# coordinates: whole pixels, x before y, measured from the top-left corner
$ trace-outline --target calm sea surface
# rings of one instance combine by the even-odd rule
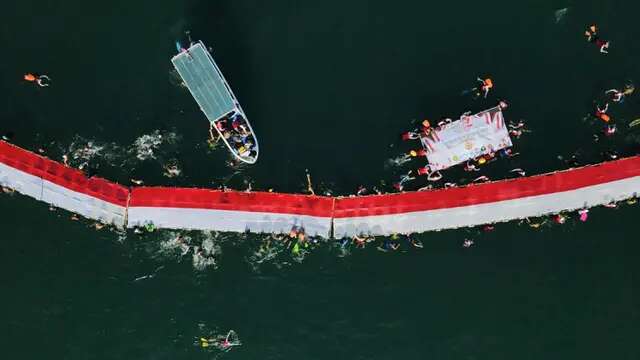
[[[3,3],[0,36],[4,56],[0,64],[0,132],[13,131],[15,144],[34,150],[41,147],[55,160],[67,153],[73,166],[88,166],[104,177],[127,185],[132,177],[150,185],[246,188],[302,192],[307,168],[318,191],[349,195],[360,186],[388,188],[403,173],[422,164],[393,165],[392,160],[412,147],[397,140],[416,120],[455,117],[467,110],[480,111],[505,98],[511,105],[505,115],[510,120],[525,119],[530,132],[514,142],[519,158],[490,165],[484,174],[501,179],[510,168],[521,167],[531,174],[566,168],[564,160],[577,152],[581,164],[602,161],[602,152],[637,153],[640,131],[628,131],[626,124],[640,115],[639,96],[609,110],[620,128],[616,137],[593,142],[602,127],[587,117],[604,90],[640,80],[637,16],[640,6],[630,1],[470,1],[446,2],[361,0],[312,2],[286,1],[109,1],[105,2],[21,0]],[[183,233],[195,245],[215,248],[215,264],[203,264],[175,249],[175,232],[160,232],[147,236],[94,230],[86,220],[70,221],[69,214],[18,195],[0,197],[1,224],[0,271],[2,281],[0,358],[9,359],[639,359],[640,322],[637,206],[591,210],[589,222],[533,229],[516,223],[498,225],[493,233],[463,230],[418,235],[425,247],[382,254],[373,244],[364,250],[324,244],[298,258],[272,243],[267,250],[264,236],[251,235]],[[207,121],[171,69],[176,40],[186,41],[184,30],[213,48],[213,55],[238,96],[260,140],[261,156],[255,167],[233,167],[225,148],[207,149]],[[243,345],[226,353],[194,345],[195,338],[226,334],[235,329]],[[475,84],[476,76],[491,76],[496,86],[489,99],[474,101],[460,93]],[[610,55],[603,56],[581,34],[592,21],[599,24],[602,37],[611,40]],[[54,82],[44,90],[20,81],[25,72],[46,73]],[[162,175],[165,164],[177,164],[183,175],[173,179]],[[456,169],[445,174],[452,182],[469,176]],[[461,247],[465,238],[476,241],[471,249]]]

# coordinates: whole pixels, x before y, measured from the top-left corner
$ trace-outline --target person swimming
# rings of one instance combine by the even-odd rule
[[[588,218],[589,209],[582,209],[578,211],[580,221],[582,222],[586,222]]]
[[[603,40],[599,37],[597,30],[597,25],[592,25],[584,32],[588,42],[595,44],[599,49],[600,52],[604,54],[608,54],[608,49],[611,42]]]
[[[24,75],[24,80],[28,82],[33,82],[40,86],[41,87],[46,87],[50,86],[51,80],[47,75],[38,75],[36,74],[28,73]]]
[[[483,95],[484,98],[488,98],[487,97],[490,91],[493,87],[493,84],[492,79],[488,78],[483,80],[479,77],[478,76],[477,80],[479,83],[479,87],[480,93],[477,94],[478,96]]]
[[[611,117],[605,113],[608,111],[608,104],[609,106],[608,102],[603,108],[600,108],[600,106],[596,105],[596,111],[594,112],[594,116],[598,119],[599,119],[607,123],[611,121]]]
[[[605,90],[605,94],[610,94],[612,98],[610,99],[615,102],[622,103],[624,102],[625,96],[630,95],[635,91],[635,87],[631,84],[627,84],[623,90],[614,89],[610,89],[606,91]]]

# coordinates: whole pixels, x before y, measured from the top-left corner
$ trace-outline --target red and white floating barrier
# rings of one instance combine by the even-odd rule
[[[471,185],[465,187],[395,194],[337,199],[334,208],[334,237],[352,236],[361,233],[367,234],[384,235],[395,233],[413,233],[473,226],[520,219],[597,206],[634,197],[640,192],[640,158],[639,156],[558,172],[536,176]]]
[[[631,198],[640,193],[640,156],[574,169],[542,175],[455,188],[397,194],[342,198],[259,192],[245,192],[182,188],[144,187],[130,189],[96,177],[88,178],[79,171],[4,142],[0,142],[0,184],[36,199],[90,218],[122,227],[142,226],[151,223],[158,228],[209,230],[237,232],[287,233],[295,226],[304,228],[307,234],[325,237],[334,236],[338,238],[357,234],[386,235],[393,233],[412,233],[480,225],[591,207]]]
[[[244,192],[180,188],[144,187],[132,189],[129,209],[128,226],[133,227],[151,223],[161,228],[211,230],[237,232],[276,233],[289,233],[293,226],[302,227],[308,235],[329,237],[331,230],[331,218],[334,199],[326,197],[260,192]]]
[[[129,189],[97,177],[88,178],[80,171],[66,166],[33,153],[0,141],[0,185],[13,189],[18,192],[36,199],[84,216],[88,218],[124,227],[126,223],[127,204],[129,195]]]

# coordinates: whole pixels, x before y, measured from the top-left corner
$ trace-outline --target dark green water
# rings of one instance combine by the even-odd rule
[[[581,151],[581,162],[600,162],[602,151],[616,149],[622,153],[637,153],[637,134],[621,129],[640,114],[636,96],[610,110],[621,130],[615,138],[594,143],[591,135],[601,131],[600,125],[583,120],[604,88],[621,87],[627,80],[639,80],[636,15],[640,4],[592,1],[570,2],[535,1],[441,2],[328,1],[309,5],[293,1],[142,2],[114,1],[96,4],[72,0],[64,2],[20,1],[3,4],[0,34],[4,57],[0,65],[0,131],[14,131],[16,143],[33,150],[44,145],[53,159],[90,141],[107,146],[102,155],[92,159],[102,176],[125,183],[133,176],[154,185],[241,186],[252,180],[255,188],[300,191],[304,189],[304,169],[309,168],[318,187],[340,193],[353,192],[358,186],[392,182],[405,168],[389,167],[387,161],[410,148],[396,140],[413,119],[435,119],[493,106],[497,97],[510,100],[509,119],[525,118],[532,133],[515,142],[521,156],[512,164],[496,164],[486,172],[497,179],[510,167],[521,166],[531,174],[565,167],[556,157]],[[299,263],[282,254],[276,259],[259,264],[254,255],[261,238],[227,235],[216,238],[222,250],[216,267],[196,271],[189,259],[166,253],[160,245],[173,234],[162,233],[144,238],[90,230],[87,223],[69,221],[69,215],[20,196],[0,198],[3,229],[0,259],[2,279],[2,359],[207,359],[217,357],[240,359],[638,359],[639,309],[637,294],[637,208],[593,209],[589,222],[534,230],[513,223],[500,225],[490,234],[456,231],[419,235],[426,248],[384,255],[371,248],[342,257],[329,245],[320,246]],[[226,150],[206,151],[206,122],[189,94],[176,85],[169,59],[175,51],[173,42],[187,29],[209,46],[245,109],[260,140],[261,158],[256,166],[240,169],[228,168]],[[234,328],[244,345],[224,355],[192,345],[195,336],[223,333]],[[155,159],[140,161],[130,152],[136,138],[157,131],[176,140],[155,150]],[[479,75],[490,75],[496,83],[495,93],[484,103],[459,96]],[[605,38],[612,40],[611,54],[603,57],[581,37],[586,24],[597,21]],[[25,72],[48,73],[54,80],[52,87],[42,90],[20,81]],[[161,164],[176,160],[184,172],[178,179],[163,178]],[[570,7],[565,17],[556,24],[555,10]],[[472,249],[461,248],[465,237],[477,241]],[[133,281],[160,268],[154,278]],[[447,174],[452,181],[463,175],[453,171]]]

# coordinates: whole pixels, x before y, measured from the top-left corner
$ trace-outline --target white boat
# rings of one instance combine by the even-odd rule
[[[259,147],[257,139],[245,113],[216,63],[210,53],[202,42],[198,41],[190,45],[188,49],[179,47],[179,53],[171,59],[173,65],[203,112],[221,139],[234,156],[234,157],[243,162],[253,164],[257,161],[259,154]]]

